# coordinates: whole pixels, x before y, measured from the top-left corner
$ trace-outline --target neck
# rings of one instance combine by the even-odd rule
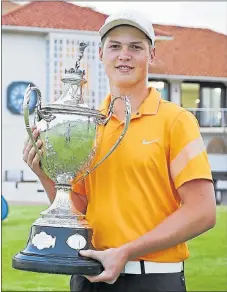
[[[146,82],[138,84],[132,87],[118,87],[112,84],[110,84],[110,92],[113,97],[118,96],[127,96],[130,101],[132,110],[132,114],[133,113],[137,112],[141,104],[149,94],[149,90],[146,84]],[[124,106],[122,106],[123,101],[121,100],[117,100],[115,104],[115,113],[121,113],[121,111],[124,111]]]

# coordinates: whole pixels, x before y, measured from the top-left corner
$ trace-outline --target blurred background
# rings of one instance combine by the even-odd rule
[[[1,1],[2,25],[2,171],[2,243],[3,247],[2,286],[4,291],[68,291],[68,276],[45,275],[16,271],[11,268],[11,259],[14,254],[25,247],[31,225],[38,217],[40,211],[46,208],[48,202],[45,192],[35,176],[23,162],[22,151],[26,135],[23,117],[23,94],[28,84],[36,85],[41,91],[43,104],[52,103],[61,95],[63,88],[61,78],[65,70],[75,66],[78,49],[78,44],[82,41],[90,43],[80,64],[85,70],[87,83],[84,87],[84,99],[93,108],[97,108],[108,92],[108,81],[98,55],[99,40],[98,31],[108,15],[119,8],[126,9],[131,6],[149,16],[154,25],[156,37],[156,58],[149,70],[148,83],[162,92],[162,98],[180,105],[194,114],[198,120],[202,136],[206,146],[212,170],[215,186],[218,215],[218,223],[216,227],[200,238],[191,241],[192,255],[185,268],[189,278],[189,291],[227,291],[227,259],[226,255],[227,241],[226,213],[227,195],[227,2],[133,2],[133,6],[126,2],[111,2],[25,1]],[[29,120],[33,121],[36,98],[35,94],[31,96]]]

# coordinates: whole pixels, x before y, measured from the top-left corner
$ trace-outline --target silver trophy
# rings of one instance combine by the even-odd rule
[[[109,107],[107,116],[103,115],[100,111],[92,109],[85,104],[83,99],[82,88],[86,81],[84,77],[85,71],[80,69],[80,63],[87,45],[86,43],[80,43],[79,48],[79,54],[75,67],[65,71],[62,81],[64,84],[64,89],[62,95],[55,103],[42,107],[41,101],[41,93],[38,88],[28,86],[24,96],[24,118],[27,131],[31,141],[36,150],[37,155],[41,155],[35,143],[29,121],[29,104],[31,91],[36,91],[38,98],[35,114],[35,124],[40,131],[40,138],[43,143],[43,153],[42,157],[40,156],[42,168],[45,172],[55,183],[57,189],[55,200],[49,208],[42,212],[40,217],[33,223],[30,233],[26,248],[13,257],[12,266],[16,269],[44,273],[89,275],[99,274],[102,270],[102,265],[97,261],[90,259],[84,258],[79,255],[79,250],[84,249],[93,249],[91,242],[92,234],[92,230],[88,223],[85,219],[85,215],[72,209],[72,204],[69,197],[72,179],[75,183],[85,178],[88,174],[99,166],[117,147],[126,133],[130,122],[131,112],[131,107],[127,96],[114,97],[111,102]],[[105,127],[113,113],[114,102],[119,98],[123,100],[125,104],[125,122],[123,131],[119,138],[106,155],[98,162],[94,164],[95,153],[101,138],[99,134],[100,127]]]

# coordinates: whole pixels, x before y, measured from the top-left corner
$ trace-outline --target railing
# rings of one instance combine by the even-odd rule
[[[220,127],[224,128],[227,127],[227,108],[221,108],[217,109],[209,108],[187,108],[187,110],[194,114],[199,122],[201,128],[202,127]]]

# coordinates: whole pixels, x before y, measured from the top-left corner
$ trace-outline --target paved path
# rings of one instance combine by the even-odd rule
[[[2,185],[2,194],[9,204],[48,204],[49,206],[49,201],[45,192],[39,192],[36,190],[43,190],[42,186],[38,183],[26,183],[18,184],[18,188],[15,187],[15,183],[11,182],[3,182]]]

